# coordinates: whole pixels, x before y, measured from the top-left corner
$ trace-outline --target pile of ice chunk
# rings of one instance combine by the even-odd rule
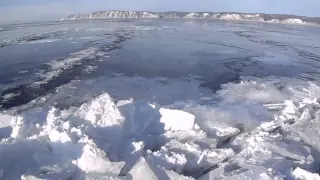
[[[226,84],[218,94],[222,101],[213,104],[203,105],[195,103],[175,104],[164,107],[160,105],[132,99],[115,102],[107,92],[78,107],[71,107],[67,109],[58,109],[54,107],[45,107],[30,109],[16,115],[0,114],[1,122],[11,121],[11,125],[2,124],[0,131],[1,138],[0,149],[0,178],[5,179],[135,179],[163,179],[186,180],[197,179],[201,180],[230,179],[319,179],[320,149],[320,105],[318,101],[320,89],[315,83],[293,83],[283,80],[282,88],[278,88],[279,81],[264,81],[260,79],[245,80],[238,84]]]
[[[44,179],[57,177],[63,179],[84,179],[108,177],[117,179],[131,176],[135,179],[140,179],[141,174],[139,173],[141,169],[148,169],[153,157],[156,156],[151,152],[178,137],[183,137],[187,138],[189,134],[180,134],[183,132],[188,132],[192,135],[197,136],[199,129],[195,130],[195,116],[189,113],[179,110],[163,108],[157,105],[143,102],[136,102],[132,99],[127,101],[121,101],[116,104],[106,92],[91,101],[80,106],[79,108],[73,107],[64,110],[53,108],[42,109],[43,112],[39,113],[39,109],[32,109],[19,116],[0,115],[2,120],[11,120],[12,124],[11,134],[1,140],[0,155],[4,161],[0,164],[2,177],[6,179],[16,179],[20,176],[24,179]],[[176,177],[182,176],[161,167],[155,161],[150,172],[150,178],[155,170]],[[181,171],[186,171],[185,164],[180,167]],[[37,119],[33,117],[39,117],[41,113],[44,120]],[[5,162],[12,162],[17,165],[13,166]],[[197,156],[203,152],[198,149]],[[155,177],[162,176],[156,173]],[[19,164],[22,159],[23,164]]]

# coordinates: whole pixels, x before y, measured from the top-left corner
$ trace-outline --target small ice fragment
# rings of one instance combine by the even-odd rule
[[[195,123],[194,128],[196,130],[200,130],[201,129],[197,123]]]
[[[150,155],[150,159],[152,159],[155,164],[159,165],[169,170],[173,170],[177,172],[178,173],[186,172],[197,171],[201,168],[202,164],[201,165],[197,164],[197,163],[202,152],[200,147],[199,146],[195,144],[190,142],[182,143],[178,141],[174,140],[172,140],[169,142],[158,151],[154,152]]]
[[[229,128],[223,129],[219,129],[216,134],[218,134],[216,135],[220,138],[218,139],[224,140],[234,136],[240,133],[241,132],[238,128],[230,127]]]
[[[248,169],[250,170],[245,170],[241,172],[236,174],[227,175],[222,179],[229,180],[273,180],[276,178],[269,175],[265,172],[262,171],[258,169]]]
[[[314,138],[316,137],[315,135],[305,134],[304,132],[298,131],[297,130],[297,134],[301,137],[301,139],[304,143],[317,150],[318,151],[320,151],[320,146],[318,142],[319,142],[318,138]],[[310,129],[305,129],[308,130]]]
[[[260,125],[260,127],[263,131],[268,132],[272,132],[276,130],[278,128],[282,126],[287,123],[292,121],[292,119],[279,119],[279,120],[268,122],[266,122]]]
[[[21,178],[21,180],[45,180],[43,178],[39,178],[35,176],[31,175],[22,175]]]
[[[307,109],[305,109],[301,115],[298,121],[306,121],[311,119],[312,118],[309,110]]]
[[[1,97],[5,100],[8,100],[14,97],[19,95],[20,94],[8,93],[10,94],[6,94]]]
[[[181,175],[171,170],[167,170],[163,168],[166,174],[169,178],[171,180],[194,180],[194,178]]]
[[[184,168],[188,166],[191,166],[191,169],[196,169],[197,164],[196,163],[197,159],[196,159],[189,157],[189,162],[185,154],[173,152],[163,151],[159,152],[154,152],[151,156],[152,159],[156,164],[169,170],[173,170],[176,172],[181,173],[186,170]],[[189,164],[187,165],[188,162]]]
[[[6,127],[11,125],[9,124],[15,125],[12,123],[16,123],[11,121],[15,120],[15,118],[16,117],[5,114],[1,114],[0,112],[0,127]]]
[[[189,130],[193,129],[194,125],[195,116],[189,113],[179,110],[174,110],[161,108],[160,111],[159,111],[162,116],[160,120],[165,126],[165,130],[177,131],[180,130]]]
[[[23,74],[28,73],[28,70],[23,70],[18,72],[19,74]]]
[[[300,147],[284,143],[280,142],[275,142],[271,143],[267,142],[264,142],[265,147],[268,147],[269,150],[286,157],[297,160],[298,161],[305,161],[307,157],[309,154],[306,149],[302,146]],[[302,153],[304,152],[305,154]]]
[[[86,174],[85,177],[84,177],[76,180],[127,180],[127,178],[125,177],[121,177],[113,176],[105,174]]]
[[[145,159],[146,158],[141,157],[134,166],[129,172],[129,173],[132,177],[132,180],[140,180],[144,179],[149,180],[158,180],[158,179],[153,171]]]
[[[208,151],[207,156],[207,163],[208,161],[211,165],[215,165],[222,162],[223,161],[235,155],[235,152],[231,149],[214,149],[216,150]]]
[[[204,101],[208,101],[212,99],[211,97],[201,97],[200,100]]]
[[[216,133],[218,140],[217,147],[219,148],[223,146],[228,143],[231,138],[236,136],[237,135],[241,133],[240,129],[232,127],[228,127],[230,128],[223,129],[219,129]]]
[[[91,144],[89,144],[85,145],[83,149],[83,153],[81,157],[78,161],[77,163],[80,169],[87,173],[108,173],[116,175],[119,175],[121,170],[123,167],[125,163],[123,162],[110,162],[108,158],[106,157],[106,153],[100,149],[96,147],[96,146],[92,141]]]
[[[140,141],[142,142],[133,142],[129,145],[124,145],[127,147],[124,147],[120,146],[120,148],[124,149],[124,151],[119,150],[121,154],[128,154],[123,158],[126,160],[124,160],[126,164],[125,164],[120,173],[120,175],[126,175],[135,164],[137,160],[141,157],[145,146],[144,142]]]
[[[71,125],[69,121],[65,122],[63,124],[63,129],[68,130],[70,129]]]
[[[182,143],[189,142],[190,140],[190,142],[194,141],[198,139],[205,139],[207,136],[205,132],[197,130],[188,130],[184,131],[170,131],[166,132],[165,137],[171,139],[175,139]]]
[[[286,100],[285,103],[286,106],[284,110],[283,109],[283,114],[290,115],[292,116],[293,115],[299,114],[299,111],[295,104],[294,105],[293,101],[290,100]]]
[[[20,117],[13,118],[11,121],[13,128],[11,135],[12,138],[16,138],[23,137],[25,134],[25,127],[24,120],[23,118],[19,116]]]
[[[81,130],[74,127],[71,129],[71,133],[73,133],[79,136],[83,135],[82,134]]]
[[[71,138],[65,133],[63,132],[61,133],[56,130],[52,130],[49,134],[49,137],[52,142],[63,142],[61,143],[71,142]]]
[[[305,98],[302,100],[302,104],[318,104],[318,98],[308,99],[309,98]]]
[[[216,148],[217,144],[218,141],[215,139],[211,138],[208,138],[204,139],[198,139],[193,142],[198,145],[203,149],[212,149]]]
[[[197,162],[197,164],[201,164],[203,160],[207,153],[207,151],[203,151],[200,156]]]
[[[320,176],[318,174],[312,173],[310,172],[305,170],[298,167],[292,172],[292,173],[294,177],[300,180],[320,180]]]
[[[72,164],[66,163],[68,164],[56,164],[48,166],[42,167],[41,168],[39,172],[33,175],[28,174],[28,173],[22,176],[21,177],[22,180],[45,180],[70,179],[75,175],[76,169],[74,165]]]
[[[286,105],[283,103],[278,103],[276,104],[264,104],[263,106],[269,109],[270,110],[277,110],[281,109]]]
[[[218,168],[213,170],[209,172],[198,178],[196,179],[199,180],[213,180],[217,179],[222,175],[226,172],[225,171],[224,167],[220,167]]]
[[[260,125],[261,129],[267,132],[270,132],[275,129],[279,126],[282,125],[275,122],[276,121],[272,121],[270,122],[266,122]]]

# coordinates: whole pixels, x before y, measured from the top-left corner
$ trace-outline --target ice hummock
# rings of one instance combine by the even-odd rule
[[[319,129],[320,105],[318,101],[320,89],[317,82],[307,83],[298,79],[285,79],[268,77],[264,79],[254,78],[244,78],[240,84],[226,84],[216,97],[222,100],[211,104],[201,104],[186,102],[163,107],[155,103],[132,99],[115,102],[108,93],[104,93],[77,107],[71,107],[64,109],[48,106],[27,109],[23,112],[10,115],[10,111],[1,113],[0,118],[1,125],[0,164],[0,176],[4,179],[124,179],[128,178],[137,179],[145,178],[152,179],[282,179],[289,177],[296,179],[318,179],[319,166],[320,138]],[[254,93],[254,97],[250,97],[250,93]],[[273,99],[268,98],[275,94]]]

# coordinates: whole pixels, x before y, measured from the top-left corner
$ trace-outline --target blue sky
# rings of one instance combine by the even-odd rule
[[[66,15],[74,13],[89,12],[101,10],[119,9],[122,10],[140,10],[163,11],[169,11],[173,10],[180,11],[224,11],[247,12],[281,13],[286,14],[293,14],[311,16],[320,16],[320,0],[0,0],[0,21],[34,20],[57,19]]]

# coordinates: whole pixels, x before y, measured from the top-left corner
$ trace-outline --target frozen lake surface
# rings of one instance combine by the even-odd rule
[[[202,180],[227,179],[320,179],[320,90],[320,27],[229,21],[180,21],[124,20],[120,21],[84,21],[33,23],[0,26],[0,179],[105,179],[158,179],[173,180],[196,179]]]

